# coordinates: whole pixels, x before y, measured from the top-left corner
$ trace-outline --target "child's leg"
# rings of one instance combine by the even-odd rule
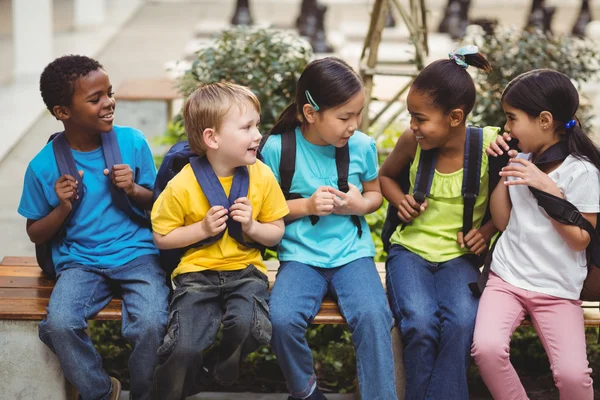
[[[240,363],[246,355],[255,350],[261,345],[269,345],[272,331],[267,304],[269,295],[268,290],[268,277],[252,265],[242,270],[219,273],[223,280],[222,288],[224,307],[222,339],[216,350],[216,360],[214,371],[214,376],[217,381],[224,385],[232,384],[238,379]]]
[[[580,301],[564,299],[537,293],[529,292],[527,303],[529,307],[533,324],[537,332],[549,358],[553,375],[556,385],[560,392],[560,399],[590,400],[594,398],[594,392],[590,375],[591,371],[587,359],[585,330],[582,310]]]
[[[479,273],[473,266],[472,262],[463,257],[459,257],[449,261],[439,264],[434,274],[435,290],[437,296],[440,312],[440,335],[438,352],[427,393],[426,399],[436,399],[443,393],[446,400],[468,398],[467,371],[470,361],[470,353],[478,301],[469,288],[468,284],[477,281]]]
[[[87,327],[87,320],[99,312],[112,298],[113,294],[107,280],[100,271],[85,267],[81,265],[73,264],[64,267],[59,273],[57,282],[52,292],[47,311],[47,318],[40,323],[39,327],[40,339],[56,353],[65,377],[78,389],[83,399],[102,399],[110,393],[112,386],[109,376],[102,370],[102,359],[95,349],[89,337],[85,331]]]
[[[123,291],[122,320],[122,335],[133,344],[133,350],[129,360],[129,368],[131,380],[131,393],[134,399],[147,399],[147,393],[151,385],[153,371],[158,361],[157,351],[165,334],[168,317],[168,301],[169,289],[166,285],[165,273],[160,266],[158,256],[154,255],[146,255],[137,258],[131,262],[108,272],[109,278],[119,283]]]
[[[307,327],[317,314],[323,299],[328,289],[328,284],[324,276],[316,269],[304,264],[296,262],[282,262],[269,301],[271,320],[273,328],[271,344],[286,380],[288,388],[292,395],[297,398],[304,398],[311,394],[316,386],[316,377],[314,371],[312,354],[305,337]]]
[[[389,303],[397,323],[401,331],[405,348],[403,353],[406,375],[406,399],[420,400],[425,398],[438,351],[440,317],[433,273],[436,265],[427,261],[415,254],[400,246],[393,246],[386,261],[386,279]]]
[[[345,318],[351,331],[356,354],[357,369],[360,393],[362,399],[385,400],[391,400],[396,399],[396,392],[394,380],[394,366],[390,332],[393,325],[393,320],[379,274],[372,258],[360,258],[338,269],[331,281],[333,294],[337,297],[341,313]]]
[[[523,320],[526,314],[525,305],[526,292],[507,283],[492,272],[479,304],[472,347],[472,355],[479,368],[481,376],[495,400],[519,400],[528,399],[525,391],[510,361],[510,339],[513,333]]]
[[[222,316],[219,285],[219,277],[217,272],[205,271],[182,274],[175,277],[176,288],[171,301],[167,333],[157,353],[159,358],[159,363],[154,372],[154,377],[149,397],[154,400],[179,400],[196,393],[203,361],[202,352],[213,344],[220,325]]]

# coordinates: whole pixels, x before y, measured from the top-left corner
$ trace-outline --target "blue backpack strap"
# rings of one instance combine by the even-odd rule
[[[419,204],[423,203],[430,194],[430,191],[437,161],[437,149],[421,150],[418,167],[417,168],[415,183],[413,190],[413,196],[416,202]]]
[[[476,199],[480,191],[480,179],[482,159],[483,133],[483,129],[476,127],[468,127],[465,146],[465,154],[463,168],[463,175],[462,192],[464,204],[463,217],[463,225],[462,231],[465,236],[473,228],[473,218]]]
[[[142,226],[150,227],[150,222],[145,212],[134,206],[128,196],[121,190],[111,183],[109,183],[109,189],[111,194],[112,200],[119,209],[123,212],[133,221]],[[122,159],[115,132],[112,130],[108,133],[101,134],[103,151],[106,164],[110,175],[112,176],[113,165],[122,164]]]

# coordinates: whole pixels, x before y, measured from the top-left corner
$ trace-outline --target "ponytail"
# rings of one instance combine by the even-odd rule
[[[570,153],[579,158],[586,158],[600,170],[600,150],[596,145],[582,129],[579,123],[572,128],[566,130],[565,137],[567,141],[569,150]]]
[[[298,112],[297,107],[297,103],[293,102],[285,108],[283,112],[281,113],[273,127],[270,130],[267,135],[278,134],[292,130],[301,124],[297,117]]]

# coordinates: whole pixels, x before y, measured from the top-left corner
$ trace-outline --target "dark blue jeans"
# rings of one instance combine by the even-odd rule
[[[207,271],[187,273],[175,277],[174,282],[176,287],[171,303],[168,330],[162,345],[158,351],[160,362],[154,373],[154,381],[150,397],[157,400],[182,399],[197,393],[201,384],[203,361],[203,352],[214,344],[218,330],[223,324],[222,337],[218,346],[210,350],[213,359],[208,366],[215,380],[222,384],[231,384],[238,378],[240,361],[248,354],[262,345],[268,344],[271,337],[271,326],[268,309],[268,277],[251,264],[245,269],[233,271]]]
[[[406,398],[412,400],[430,399],[434,400],[468,400],[467,373],[478,302],[469,289],[468,284],[477,280],[479,272],[465,256],[441,263],[432,263],[398,245],[394,245],[391,249],[387,261],[386,281],[390,305],[401,332],[405,348],[403,354],[406,373]]]
[[[168,316],[168,289],[164,272],[159,264],[158,255],[141,256],[122,266],[102,269],[75,264],[65,266],[60,271],[47,308],[47,318],[40,323],[39,328],[40,339],[56,353],[65,376],[78,390],[82,399],[87,400],[107,399],[111,390],[110,378],[102,368],[102,360],[85,331],[88,319],[93,317],[109,303],[117,290],[122,293],[122,335],[133,344],[133,349],[129,362],[129,367],[131,382],[131,394],[134,399],[146,399],[151,383],[153,370],[158,360],[156,352],[165,334]]]
[[[272,346],[286,380],[291,396],[298,398],[306,398],[314,390],[316,383],[312,354],[305,337],[307,327],[318,313],[324,296],[329,293],[337,300],[341,313],[347,321],[355,348],[358,379],[361,397],[366,400],[396,400],[393,358],[390,332],[393,325],[392,318],[378,272],[372,258],[360,258],[341,267],[333,268],[318,268],[294,261],[282,262],[271,294],[270,307],[273,330]]]

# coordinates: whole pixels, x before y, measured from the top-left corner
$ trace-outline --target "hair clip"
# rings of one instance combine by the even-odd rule
[[[315,111],[319,111],[320,108],[314,100],[308,90],[305,90],[305,94],[308,102],[313,108]]]
[[[575,119],[573,119],[564,124],[566,129],[571,129],[575,127],[577,123]]]
[[[468,45],[457,50],[449,53],[449,59],[453,60],[456,64],[466,69],[470,66],[465,62],[465,56],[468,55],[477,54],[479,51],[478,47],[474,45]]]

